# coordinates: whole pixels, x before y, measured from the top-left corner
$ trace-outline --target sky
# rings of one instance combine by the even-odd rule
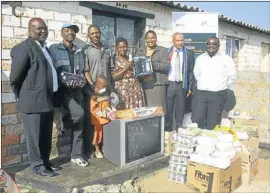
[[[269,29],[270,29],[270,2],[216,2],[190,2],[192,1],[186,2],[180,2],[176,2],[179,3],[195,7],[198,7],[206,12],[218,12],[218,13],[231,18],[232,19],[239,20],[249,24],[255,25],[262,28]]]

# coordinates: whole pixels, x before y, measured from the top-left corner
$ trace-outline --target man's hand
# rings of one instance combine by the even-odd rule
[[[76,82],[72,80],[70,84],[67,86],[72,89],[73,89],[77,87],[78,86]]]
[[[191,94],[192,96],[192,91],[190,90],[189,89],[187,96],[188,98]]]

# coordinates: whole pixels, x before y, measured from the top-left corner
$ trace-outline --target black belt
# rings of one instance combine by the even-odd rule
[[[170,83],[180,84],[184,82],[182,81],[167,81]]]

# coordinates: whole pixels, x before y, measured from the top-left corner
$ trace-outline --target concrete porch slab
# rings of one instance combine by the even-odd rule
[[[71,193],[74,187],[79,189],[89,185],[98,184],[108,185],[109,184],[119,184],[131,179],[142,177],[160,169],[168,166],[168,161],[169,157],[163,156],[157,159],[126,169],[121,169],[106,159],[90,159],[90,166],[84,168],[75,165],[65,158],[51,161],[57,165],[61,163],[63,168],[61,171],[60,175],[52,178],[43,177],[33,174],[29,168],[27,168],[15,174],[15,179],[16,183],[21,184],[27,185],[34,188],[44,190],[50,193]]]

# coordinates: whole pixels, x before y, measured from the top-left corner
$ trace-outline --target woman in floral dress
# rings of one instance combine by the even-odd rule
[[[115,81],[115,89],[124,105],[126,109],[133,109],[145,106],[144,95],[141,85],[138,79],[134,76],[132,68],[132,62],[129,61],[129,57],[127,56],[128,44],[127,40],[123,38],[118,38],[116,41],[116,46],[117,54],[114,59],[114,70],[112,73],[113,80]]]

